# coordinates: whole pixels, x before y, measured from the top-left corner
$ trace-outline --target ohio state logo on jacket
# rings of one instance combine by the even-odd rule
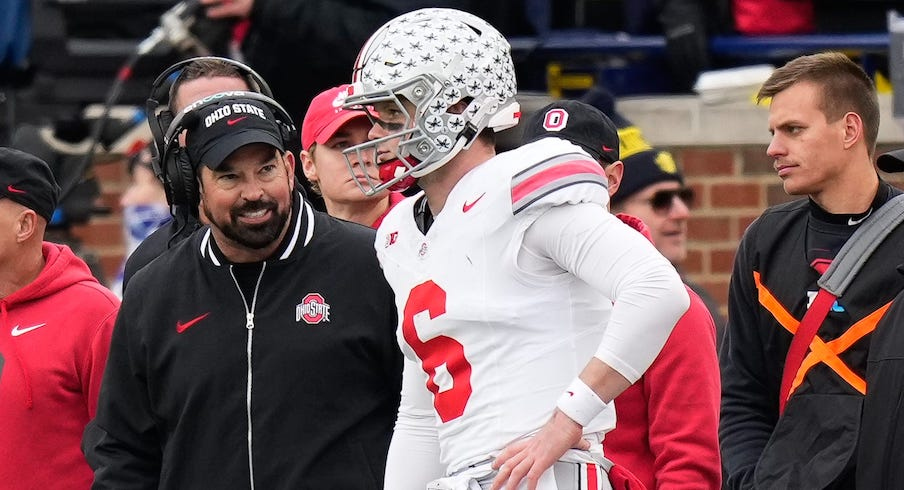
[[[303,321],[308,324],[312,325],[330,321],[330,305],[326,303],[322,295],[318,293],[307,293],[301,303],[296,306],[296,321]]]

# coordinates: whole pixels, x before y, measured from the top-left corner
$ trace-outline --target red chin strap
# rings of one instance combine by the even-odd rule
[[[390,160],[379,165],[379,177],[382,182],[386,182],[395,179],[398,174],[408,171],[410,167],[419,163],[414,157],[409,156],[404,159],[408,164],[407,166],[402,160],[398,159]],[[387,188],[391,191],[400,192],[412,187],[416,183],[416,179],[409,174]]]

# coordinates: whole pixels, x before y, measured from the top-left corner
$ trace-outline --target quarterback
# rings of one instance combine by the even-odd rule
[[[576,145],[551,137],[496,156],[493,132],[515,126],[520,116],[510,46],[497,30],[476,16],[455,10],[432,8],[414,11],[391,20],[373,35],[360,52],[345,107],[366,110],[374,123],[368,142],[346,149],[350,169],[364,156],[381,163],[381,181],[358,182],[367,194],[416,182],[423,191],[399,203],[378,228],[375,246],[383,271],[395,294],[400,320],[397,336],[407,360],[403,377],[402,401],[387,464],[385,488],[396,490],[451,489],[515,489],[570,490],[611,488],[606,474],[613,465],[604,457],[604,434],[616,424],[611,400],[640,377],[657,355],[690,300],[677,273],[644,237],[604,210],[608,202],[607,179],[599,164]]]

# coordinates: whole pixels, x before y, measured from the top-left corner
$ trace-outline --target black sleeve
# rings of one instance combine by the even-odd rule
[[[904,384],[904,329],[898,327],[904,319],[904,293],[900,293],[894,300],[890,308],[877,326],[872,338],[866,375],[868,389],[864,400],[861,430],[858,443],[857,488],[904,488],[904,465],[900,463],[901,454],[904,449]]]
[[[177,217],[156,230],[138,245],[134,252],[128,257],[124,266],[122,287],[123,295],[127,285],[136,273],[170,248],[188,237],[201,226],[195,217],[183,218]]]
[[[710,67],[708,35],[706,28],[707,23],[706,19],[707,13],[701,0],[668,0],[663,2],[658,16],[666,39],[666,54],[675,86],[678,90],[686,92],[691,91],[700,72]]]
[[[135,306],[141,304],[143,299],[137,291],[131,291],[124,300],[114,328],[110,349],[100,393],[96,418],[86,428],[82,443],[86,458],[95,475],[93,490],[110,489],[124,490],[158,489],[162,454],[158,433],[151,411],[147,387],[146,368],[143,364],[144,357],[139,350],[139,345],[132,336],[131,323],[140,313]]]
[[[123,295],[128,283],[137,271],[141,269],[167,250],[168,246],[168,242],[173,232],[173,220],[156,230],[144,240],[139,245],[127,259],[123,271],[122,287]]]
[[[758,227],[756,221],[746,232],[739,246],[729,287],[728,318],[720,356],[722,376],[722,402],[719,434],[725,475],[724,488],[729,489],[752,488],[755,466],[769,439],[777,421],[777,387],[765,376],[767,357],[764,353],[766,347],[760,331],[762,309],[759,305],[757,288],[754,281],[755,245]]]

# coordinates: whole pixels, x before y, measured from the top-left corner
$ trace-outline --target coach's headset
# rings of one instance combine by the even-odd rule
[[[167,139],[164,137],[174,120],[174,116],[169,107],[172,85],[176,74],[188,65],[195,62],[211,60],[219,61],[234,67],[251,91],[264,95],[272,102],[273,95],[269,86],[263,78],[247,65],[231,59],[212,56],[204,56],[187,59],[174,64],[161,73],[153,82],[150,95],[146,102],[146,112],[153,139],[152,149],[152,167],[157,177],[163,182],[168,202],[172,207],[187,203],[184,188],[180,188],[178,198],[170,183],[182,179],[178,177],[171,177],[166,174],[168,166],[162,161]]]
[[[199,203],[200,195],[196,168],[202,162],[192,162],[185,148],[180,145],[179,136],[184,130],[192,131],[202,122],[200,114],[207,108],[216,105],[225,105],[233,102],[256,101],[268,107],[273,114],[284,149],[288,149],[298,137],[296,128],[289,114],[273,99],[259,93],[240,91],[229,91],[211,95],[189,105],[171,121],[163,138],[163,149],[160,160],[164,182],[172,206],[186,206],[190,209],[196,209]]]

